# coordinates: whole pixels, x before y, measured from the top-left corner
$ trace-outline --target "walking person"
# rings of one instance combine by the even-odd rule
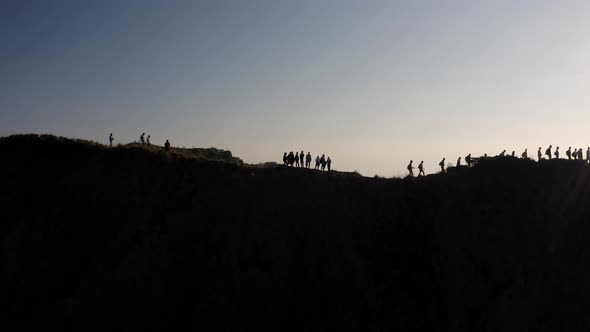
[[[560,155],[559,150],[559,146],[557,146],[555,151],[554,153],[555,159],[559,159],[559,153]]]
[[[441,168],[441,173],[445,173],[445,158],[443,158],[441,162],[440,161],[439,165]]]
[[[407,167],[407,169],[409,172],[409,176],[412,177],[414,176],[413,171],[414,167],[413,166],[413,160],[411,160]]]
[[[419,171],[419,175],[417,176],[425,176],[424,168],[423,163],[423,161],[421,161],[418,167]]]
[[[566,152],[566,157],[567,155],[568,160],[571,160],[572,155],[571,146],[570,146]]]
[[[552,159],[552,155],[551,151],[552,147],[550,144],[549,148],[546,149],[545,154],[548,158],[550,160]]]
[[[140,136],[140,142],[143,146],[145,143],[145,137],[144,139],[145,133],[141,133],[143,134]]]

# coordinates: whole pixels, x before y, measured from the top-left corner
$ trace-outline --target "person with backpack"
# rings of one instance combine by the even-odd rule
[[[308,152],[308,154],[306,156],[306,168],[309,169],[311,165],[312,160],[312,156],[310,152]]]
[[[559,146],[557,146],[555,151],[554,153],[555,159],[559,159],[559,153],[560,155],[559,150]]]
[[[441,168],[441,173],[445,173],[445,158],[443,158],[441,162],[440,161],[439,165]]]
[[[465,160],[467,164],[468,167],[471,167],[473,163],[473,160],[471,156],[471,153],[470,153],[466,156]]]
[[[550,160],[552,159],[552,155],[551,151],[552,147],[551,145],[546,149],[545,154],[548,158]]]
[[[528,149],[525,148],[525,150],[522,154],[521,157],[524,159],[528,159]]]
[[[568,160],[571,160],[572,155],[571,146],[570,146],[566,152],[566,157],[567,155]]]
[[[414,176],[413,171],[414,167],[413,166],[413,160],[411,160],[407,167],[407,169],[409,172],[409,176],[412,177]]]
[[[331,167],[332,161],[330,157],[328,155],[327,161],[326,159],[327,169],[329,173],[331,171]]]
[[[419,171],[419,175],[417,176],[425,176],[424,168],[423,163],[423,161],[421,161],[418,167]]]

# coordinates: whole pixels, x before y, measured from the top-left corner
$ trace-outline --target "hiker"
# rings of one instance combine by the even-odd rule
[[[413,162],[413,160],[411,160],[407,167],[407,169],[409,172],[409,176],[412,177],[414,176],[413,171],[414,168],[412,164]]]
[[[571,149],[571,145],[566,152],[566,157],[567,155],[568,160],[571,160],[572,154]]]
[[[439,165],[441,168],[441,173],[444,173],[445,171],[445,158],[443,158],[441,162],[440,161]]]
[[[328,171],[331,171],[331,165],[332,161],[330,157],[328,156],[326,163],[327,163],[327,167]]]
[[[145,133],[141,133],[143,134],[140,136],[140,142],[143,146],[145,143],[145,137],[144,139]]]
[[[169,140],[166,140],[164,147],[165,145],[165,151],[169,151],[170,149],[170,144]]]
[[[319,156],[320,155],[316,156],[315,164],[315,168],[313,169],[318,169],[319,171],[321,161]]]
[[[552,145],[550,145],[549,148],[546,149],[545,154],[548,158],[550,161],[552,158],[552,152],[551,154]]]
[[[321,170],[324,171],[326,166],[326,162],[325,155],[323,154],[320,160],[321,166]]]
[[[113,135],[111,132],[109,136],[110,147],[112,147],[114,139]]]
[[[295,167],[299,167],[299,154],[297,151],[294,158],[295,166]]]
[[[554,153],[555,159],[559,159],[559,146],[557,146],[555,151]]]
[[[303,168],[304,166],[304,164],[305,156],[303,151],[301,151],[299,157],[300,155],[300,167]]]
[[[500,153],[499,157],[504,157],[505,156],[506,150],[504,150]]]
[[[456,168],[457,167],[458,169],[461,165],[461,158],[460,156],[457,160]]]
[[[578,150],[579,160],[583,160],[584,159],[583,156],[583,151],[581,148]]]
[[[541,147],[539,147],[538,152],[538,161],[540,162],[542,158]]]
[[[419,171],[419,175],[417,176],[421,176],[423,175],[425,176],[424,168],[423,163],[423,161],[421,161],[418,167]]]
[[[283,163],[286,167],[288,163],[287,158],[287,154],[288,153],[284,152],[283,159]]]
[[[151,135],[148,135],[147,140],[147,146],[151,146],[151,142],[150,141]]]
[[[512,157],[514,158],[515,156],[515,151],[512,151],[511,156]]]
[[[523,155],[521,155],[523,159],[528,159],[528,152],[526,148],[525,147],[525,151],[521,154]]]
[[[308,154],[306,156],[306,168],[309,169],[312,161],[312,156],[309,151]]]
[[[288,164],[291,168],[293,166],[295,157],[292,151],[288,154],[287,160],[288,158]]]
[[[471,153],[470,153],[466,156],[465,160],[467,164],[468,167],[471,167],[473,162],[473,160],[471,156]]]

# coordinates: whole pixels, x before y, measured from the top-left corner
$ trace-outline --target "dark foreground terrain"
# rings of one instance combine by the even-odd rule
[[[352,174],[315,172],[298,169],[249,167],[230,155],[178,153],[166,154],[156,148],[150,150],[131,146],[110,149],[86,142],[31,135],[0,138],[0,316],[3,331],[19,329],[95,331],[123,330],[284,331],[590,331],[590,166],[582,162],[555,161],[538,163],[514,159],[488,160],[473,168],[455,170],[449,174],[411,180],[372,179]]]

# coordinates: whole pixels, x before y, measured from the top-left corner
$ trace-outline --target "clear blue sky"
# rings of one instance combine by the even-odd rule
[[[279,161],[283,152],[304,150],[331,156],[338,170],[359,170],[363,175],[402,175],[409,159],[424,160],[428,171],[436,171],[442,156],[454,163],[458,156],[489,154],[528,148],[531,153],[550,144],[586,148],[590,143],[590,1],[369,1],[280,1],[78,0],[4,0],[0,2],[0,135],[35,132],[106,141],[111,131],[121,143],[137,140],[142,131],[150,134],[156,144],[170,138],[172,145],[225,148],[249,162]]]

